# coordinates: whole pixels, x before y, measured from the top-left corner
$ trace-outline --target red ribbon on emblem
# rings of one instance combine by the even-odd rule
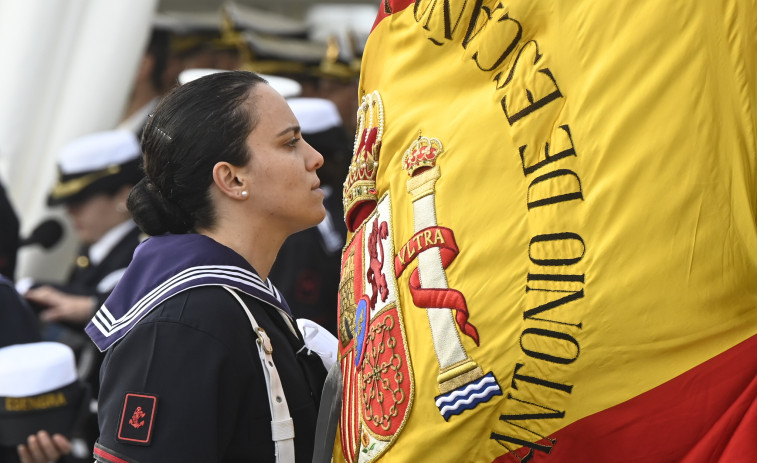
[[[455,319],[458,326],[463,333],[471,338],[479,345],[479,337],[476,327],[468,322],[469,314],[464,296],[460,291],[448,288],[422,288],[417,267],[411,274],[409,281],[410,292],[415,305],[420,308],[441,308],[453,310],[455,314]],[[438,248],[440,252],[443,270],[447,268],[459,253],[453,231],[445,227],[434,226],[426,228],[415,233],[401,249],[395,258],[395,275],[398,279],[409,264],[423,251],[433,248]]]

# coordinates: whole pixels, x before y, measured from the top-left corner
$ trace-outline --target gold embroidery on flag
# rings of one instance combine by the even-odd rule
[[[412,367],[407,349],[406,335],[398,299],[397,282],[394,273],[394,247],[390,195],[386,193],[352,236],[343,253],[342,276],[339,293],[339,322],[340,356],[344,377],[345,390],[342,417],[342,446],[347,462],[371,462],[387,450],[403,429],[412,406],[414,391]]]
[[[375,205],[378,196],[376,188],[376,177],[384,125],[384,110],[382,101],[378,92],[374,91],[363,96],[357,115],[358,123],[352,161],[349,168],[343,191],[343,201],[345,221],[349,230],[354,231],[360,224],[362,218],[369,213]]]
[[[470,322],[464,295],[448,285],[445,269],[455,258],[459,252],[451,229],[437,225],[435,199],[435,185],[442,175],[436,159],[445,151],[440,140],[423,136],[419,134],[402,156],[402,166],[410,176],[407,182],[407,189],[412,203],[415,235],[401,249],[395,260],[395,276],[399,277],[406,267],[409,259],[417,259],[418,264],[409,277],[410,292],[415,305],[426,310],[432,336],[432,340],[439,367],[438,384],[440,395],[434,399],[445,421],[503,393],[492,372],[486,374],[476,362],[471,359],[461,341],[458,330],[479,345],[480,341],[477,328]]]

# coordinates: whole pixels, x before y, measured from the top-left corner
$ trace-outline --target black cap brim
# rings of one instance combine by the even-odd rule
[[[46,431],[51,434],[59,433],[68,436],[80,418],[88,411],[90,396],[89,388],[84,384],[77,381],[60,389],[28,398],[0,398],[0,446],[10,447],[25,443],[30,435],[42,430]]]
[[[133,186],[142,178],[143,174],[141,167],[141,161],[139,159],[120,165],[112,166],[103,170],[73,175],[64,175],[60,177],[54,188],[48,196],[47,201],[48,206],[66,205],[80,203],[100,193],[113,194],[124,186]]]

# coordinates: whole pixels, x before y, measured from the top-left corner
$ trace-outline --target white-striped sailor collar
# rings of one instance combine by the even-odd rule
[[[172,296],[194,287],[216,285],[233,287],[259,300],[291,314],[289,307],[283,297],[270,281],[263,281],[247,261],[231,249],[218,243],[207,236],[195,234],[155,236],[146,240],[137,247],[132,262],[110,295],[86,327],[85,331],[101,351],[105,351],[121,338],[155,307]]]

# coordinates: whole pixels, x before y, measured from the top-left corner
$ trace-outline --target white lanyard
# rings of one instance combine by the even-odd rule
[[[295,461],[294,438],[294,427],[282,386],[281,381],[271,355],[273,350],[270,340],[263,328],[259,327],[250,310],[238,295],[232,288],[225,286],[223,287],[232,294],[242,306],[258,338],[256,342],[265,377],[272,419],[271,424],[272,439],[275,444],[275,454],[277,462],[290,463]]]

